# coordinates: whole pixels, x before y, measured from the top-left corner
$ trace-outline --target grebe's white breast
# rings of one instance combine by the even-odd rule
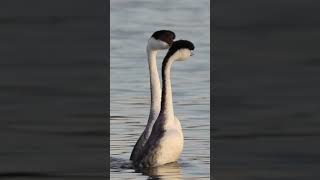
[[[158,164],[165,164],[171,162],[177,161],[182,153],[184,141],[184,138],[181,125],[179,120],[175,115],[174,118],[173,124],[167,124],[165,127],[165,131],[163,136],[160,140],[159,145],[160,147],[157,153],[156,152],[157,156]]]
[[[153,129],[154,133],[150,136],[144,152],[145,156],[143,158],[141,162],[143,167],[157,166],[173,162],[178,160],[183,150],[184,138],[181,125],[179,119],[174,116],[170,117],[166,117],[162,115],[160,115]],[[162,118],[169,118],[174,119],[169,123],[163,124]],[[167,120],[164,122],[168,122]]]

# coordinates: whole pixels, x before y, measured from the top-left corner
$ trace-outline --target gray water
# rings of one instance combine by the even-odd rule
[[[110,113],[111,117],[110,126],[110,151],[111,157],[124,161],[128,160],[134,145],[146,125],[150,102],[148,65],[146,55],[146,42],[155,30],[168,29],[174,31],[178,39],[186,39],[192,41],[195,46],[195,55],[185,62],[176,62],[172,69],[172,81],[174,109],[176,116],[180,119],[185,137],[184,149],[180,159],[177,164],[171,164],[144,172],[135,172],[131,169],[118,168],[114,166],[111,170],[110,179],[145,179],[149,177],[157,177],[163,179],[209,179],[210,175],[210,109],[209,105],[210,95],[210,21],[209,0],[194,1],[190,0],[166,1],[126,0],[112,0],[110,6],[111,14],[110,35]],[[161,73],[161,64],[166,51],[160,51],[158,57],[158,69]],[[112,160],[111,167],[115,164]]]
[[[212,34],[214,41],[213,50],[216,69],[214,73],[215,89],[214,98],[215,102],[214,117],[214,176],[219,180],[235,179],[240,180],[256,180],[267,179],[288,180],[319,179],[320,153],[319,139],[320,135],[320,113],[319,109],[320,95],[320,85],[319,81],[320,73],[319,33],[320,29],[318,5],[315,1],[294,1],[290,0],[276,1],[232,0],[224,1],[216,1],[213,10],[214,33]]]
[[[73,1],[34,1],[0,1],[0,128],[0,140],[1,144],[0,153],[0,179],[91,179],[106,179],[106,154],[107,124],[106,91],[108,90],[106,80],[107,74],[105,63],[107,58],[105,49],[107,36],[106,30],[106,17],[103,3],[96,3],[92,1],[79,0],[76,5]]]

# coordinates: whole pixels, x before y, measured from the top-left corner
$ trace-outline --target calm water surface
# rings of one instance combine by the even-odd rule
[[[320,136],[319,86],[320,68],[319,34],[320,28],[318,19],[319,13],[313,1],[262,1],[246,0],[242,1],[232,0],[224,1],[215,1],[212,18],[214,25],[213,40],[213,52],[216,69],[214,73],[215,89],[214,99],[215,103],[214,116],[214,175],[216,179],[221,180],[235,179],[240,180],[259,180],[264,179],[283,180],[320,179],[320,174],[318,172],[320,152],[319,140]]]
[[[170,1],[145,1],[111,0],[111,15],[110,54],[111,58],[110,67],[110,109],[111,113],[110,132],[111,157],[126,161],[129,157],[135,143],[146,125],[150,102],[148,67],[145,48],[148,39],[154,31],[162,29],[169,29],[175,32],[178,39],[187,39],[195,43],[195,56],[184,62],[176,62],[172,67],[173,99],[176,115],[181,121],[185,137],[185,146],[179,162],[144,172],[135,173],[132,169],[117,168],[111,163],[111,179],[145,179],[149,177],[160,177],[164,179],[209,179],[210,175],[210,109],[209,105],[210,95],[210,56],[210,36],[209,29],[210,21],[209,0],[195,1],[190,0]],[[166,52],[160,51],[158,57],[158,69],[160,73],[162,60]]]
[[[107,74],[105,64],[107,58],[105,48],[107,36],[105,32],[106,26],[106,18],[102,3],[80,0],[76,3],[69,1],[54,1],[48,2],[34,0],[27,3],[14,1],[0,2],[0,128],[0,179],[70,179],[85,180],[106,179],[106,144],[107,134],[106,95],[107,87],[106,78]]]

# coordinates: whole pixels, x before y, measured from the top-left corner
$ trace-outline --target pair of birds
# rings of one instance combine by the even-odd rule
[[[135,167],[154,167],[177,161],[183,149],[183,145],[184,139],[180,121],[174,114],[172,98],[172,94],[170,73],[173,62],[185,60],[192,56],[192,51],[194,50],[194,46],[192,42],[185,40],[174,41],[175,37],[175,33],[168,30],[155,31],[148,41],[147,48],[150,78],[151,104],[147,126],[136,143],[132,152],[130,159]],[[157,60],[156,58],[158,49],[159,50],[169,49],[162,63],[162,95],[161,92],[160,81],[157,68]]]

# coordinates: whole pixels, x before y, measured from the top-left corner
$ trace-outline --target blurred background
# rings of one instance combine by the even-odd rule
[[[5,0],[0,2],[0,133],[0,179],[24,179],[91,179],[106,179],[106,162],[108,127],[107,107],[108,103],[107,97],[108,87],[106,62],[108,49],[107,44],[107,5],[106,1],[73,0],[57,1],[29,0],[31,1]]]
[[[242,180],[271,179],[320,179],[320,174],[316,172],[320,164],[320,147],[319,143],[320,131],[320,98],[319,94],[320,90],[319,80],[320,74],[320,56],[319,45],[320,37],[319,33],[320,29],[318,18],[320,14],[318,10],[320,3],[313,1],[265,0],[259,1],[247,0],[241,1],[231,0],[223,1],[213,1],[212,17],[213,27],[213,57],[216,69],[213,73],[213,77],[215,92],[213,96],[215,101],[213,110],[214,118],[213,128],[214,177],[219,180],[237,179]]]

